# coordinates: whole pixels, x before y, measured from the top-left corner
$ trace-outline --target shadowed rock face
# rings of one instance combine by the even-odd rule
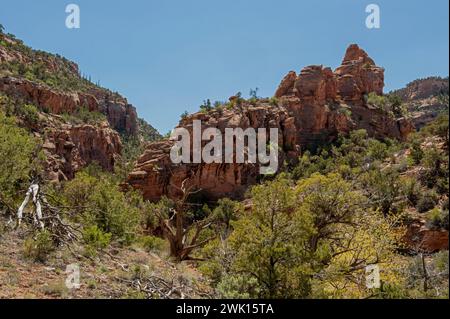
[[[55,181],[59,181],[68,180],[74,178],[77,171],[91,163],[96,162],[103,168],[110,171],[114,170],[114,165],[121,153],[122,147],[119,134],[110,128],[106,122],[97,126],[87,125],[72,125],[64,124],[59,126],[47,127],[43,146],[43,150],[46,155],[47,160],[46,165],[46,173],[48,180]]]
[[[223,134],[226,128],[278,128],[279,163],[288,162],[295,162],[305,149],[332,142],[341,133],[346,133],[354,129],[366,129],[370,136],[403,139],[414,129],[406,119],[392,119],[382,111],[368,106],[365,101],[365,95],[371,92],[382,94],[384,83],[384,70],[376,66],[373,60],[356,45],[351,45],[347,50],[341,66],[334,71],[322,66],[307,66],[298,75],[293,70],[285,76],[275,93],[277,104],[267,99],[261,99],[256,102],[243,102],[241,106],[232,109],[214,110],[207,114],[196,113],[180,121],[179,126],[191,130],[193,120],[201,120],[203,129],[210,127],[218,128]],[[181,195],[180,187],[182,182],[189,178],[190,186],[201,190],[201,194],[207,199],[214,200],[224,197],[241,198],[248,187],[258,182],[259,177],[259,164],[173,164],[170,159],[170,152],[173,142],[164,141],[150,144],[138,161],[133,172],[129,175],[128,184],[137,189],[142,190],[145,198],[154,201],[165,195],[174,199]],[[230,101],[236,101],[234,96]]]

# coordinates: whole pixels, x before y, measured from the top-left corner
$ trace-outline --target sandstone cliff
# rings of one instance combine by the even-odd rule
[[[115,163],[121,155],[122,145],[119,134],[109,127],[108,123],[105,122],[96,126],[84,124],[80,125],[72,125],[59,122],[57,118],[50,121],[49,120],[43,129],[43,134],[39,133],[34,133],[38,136],[42,137],[44,141],[42,147],[46,157],[46,176],[48,180],[55,181],[60,181],[72,179],[77,171],[86,166],[94,162],[98,164],[106,170],[113,171]]]
[[[119,134],[141,142],[156,139],[159,135],[156,130],[143,120],[138,118],[135,108],[122,96],[99,86],[81,75],[77,64],[60,56],[32,49],[24,45],[22,41],[9,34],[0,34],[0,93],[18,110],[26,104],[36,105],[39,120],[35,123],[22,121],[23,125],[42,140],[44,152],[46,156],[46,175],[49,180],[59,181],[73,178],[76,172],[90,163],[96,162],[106,170],[112,171],[122,152],[122,142]],[[101,119],[91,123],[74,123],[67,120],[68,117],[75,118],[80,111],[96,114],[103,114],[106,121]]]
[[[139,130],[139,123],[135,107],[128,103],[126,99],[120,95],[91,82],[86,76],[82,76],[77,64],[58,55],[32,49],[10,34],[0,34],[0,91],[8,95],[36,105],[44,111],[56,114],[72,113],[81,107],[87,108],[91,111],[97,111],[105,114],[112,128],[128,135],[136,135]]]
[[[416,127],[416,128],[420,128],[433,120],[443,111],[448,111],[449,105],[448,97],[449,91],[449,82],[448,78],[434,77],[428,77],[428,78],[416,80],[408,84],[405,88],[391,92],[400,97],[406,106],[411,115],[411,120]]]
[[[347,50],[341,66],[334,70],[318,65],[305,67],[298,75],[292,71],[285,76],[275,93],[275,98],[246,101],[236,97],[231,97],[227,107],[220,107],[206,113],[200,112],[187,117],[180,122],[179,126],[192,130],[193,120],[201,120],[203,127],[216,127],[222,132],[227,128],[279,128],[279,162],[295,162],[304,150],[332,141],[341,133],[346,133],[354,129],[366,129],[371,136],[382,138],[387,137],[401,139],[406,137],[413,128],[409,121],[403,118],[394,119],[380,109],[367,104],[367,95],[371,92],[382,94],[384,83],[384,69],[378,67],[368,55],[356,45],[351,45]],[[134,170],[129,176],[128,184],[137,189],[142,190],[146,199],[155,201],[164,195],[174,198],[180,196],[180,188],[182,181],[188,178],[193,187],[201,190],[201,195],[208,199],[213,200],[223,197],[241,198],[248,187],[259,180],[259,164],[186,164],[176,165],[171,162],[169,154],[173,142],[167,140],[149,145],[144,153],[138,160]]]

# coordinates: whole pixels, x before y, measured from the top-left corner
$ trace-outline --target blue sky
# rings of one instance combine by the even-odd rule
[[[447,76],[449,67],[449,4],[448,0],[303,0],[221,0],[130,0],[126,1],[90,0],[42,0],[0,0],[0,22],[10,31],[34,48],[60,54],[78,63],[82,71],[104,86],[121,93],[138,108],[138,113],[164,134],[174,127],[184,111],[195,112],[204,99],[225,100],[240,90],[246,97],[251,88],[259,87],[259,96],[272,96],[282,77],[290,70],[298,71],[306,65],[323,64],[334,68],[339,65],[348,44],[357,43],[371,55],[377,64],[386,68],[386,91],[400,87],[417,78],[433,75]],[[65,26],[65,6],[70,3],[78,4],[81,11],[81,28],[69,30]],[[371,3],[379,4],[381,11],[381,29],[366,29],[366,6]]]

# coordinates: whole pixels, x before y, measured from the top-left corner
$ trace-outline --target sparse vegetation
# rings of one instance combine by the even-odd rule
[[[38,262],[45,262],[49,254],[56,249],[54,244],[52,236],[50,232],[46,230],[42,230],[37,232],[34,236],[32,236],[25,240],[23,249],[24,251],[24,256]]]

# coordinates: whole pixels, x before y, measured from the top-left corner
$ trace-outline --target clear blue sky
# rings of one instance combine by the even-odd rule
[[[334,68],[339,65],[348,44],[357,42],[373,57],[377,64],[386,68],[386,91],[400,87],[417,78],[432,75],[447,76],[449,67],[449,4],[448,0],[247,0],[130,0],[126,1],[88,0],[44,0],[0,0],[0,23],[34,48],[60,54],[78,63],[83,73],[90,75],[104,86],[120,92],[137,107],[138,113],[163,133],[174,127],[183,111],[195,112],[204,99],[223,100],[241,90],[245,97],[251,88],[259,87],[259,96],[272,96],[281,78],[290,70],[298,71],[306,65],[323,64]],[[81,29],[71,31],[65,27],[65,6],[70,3],[79,4],[81,11]],[[377,3],[381,9],[381,30],[367,29],[365,7],[371,3]]]

